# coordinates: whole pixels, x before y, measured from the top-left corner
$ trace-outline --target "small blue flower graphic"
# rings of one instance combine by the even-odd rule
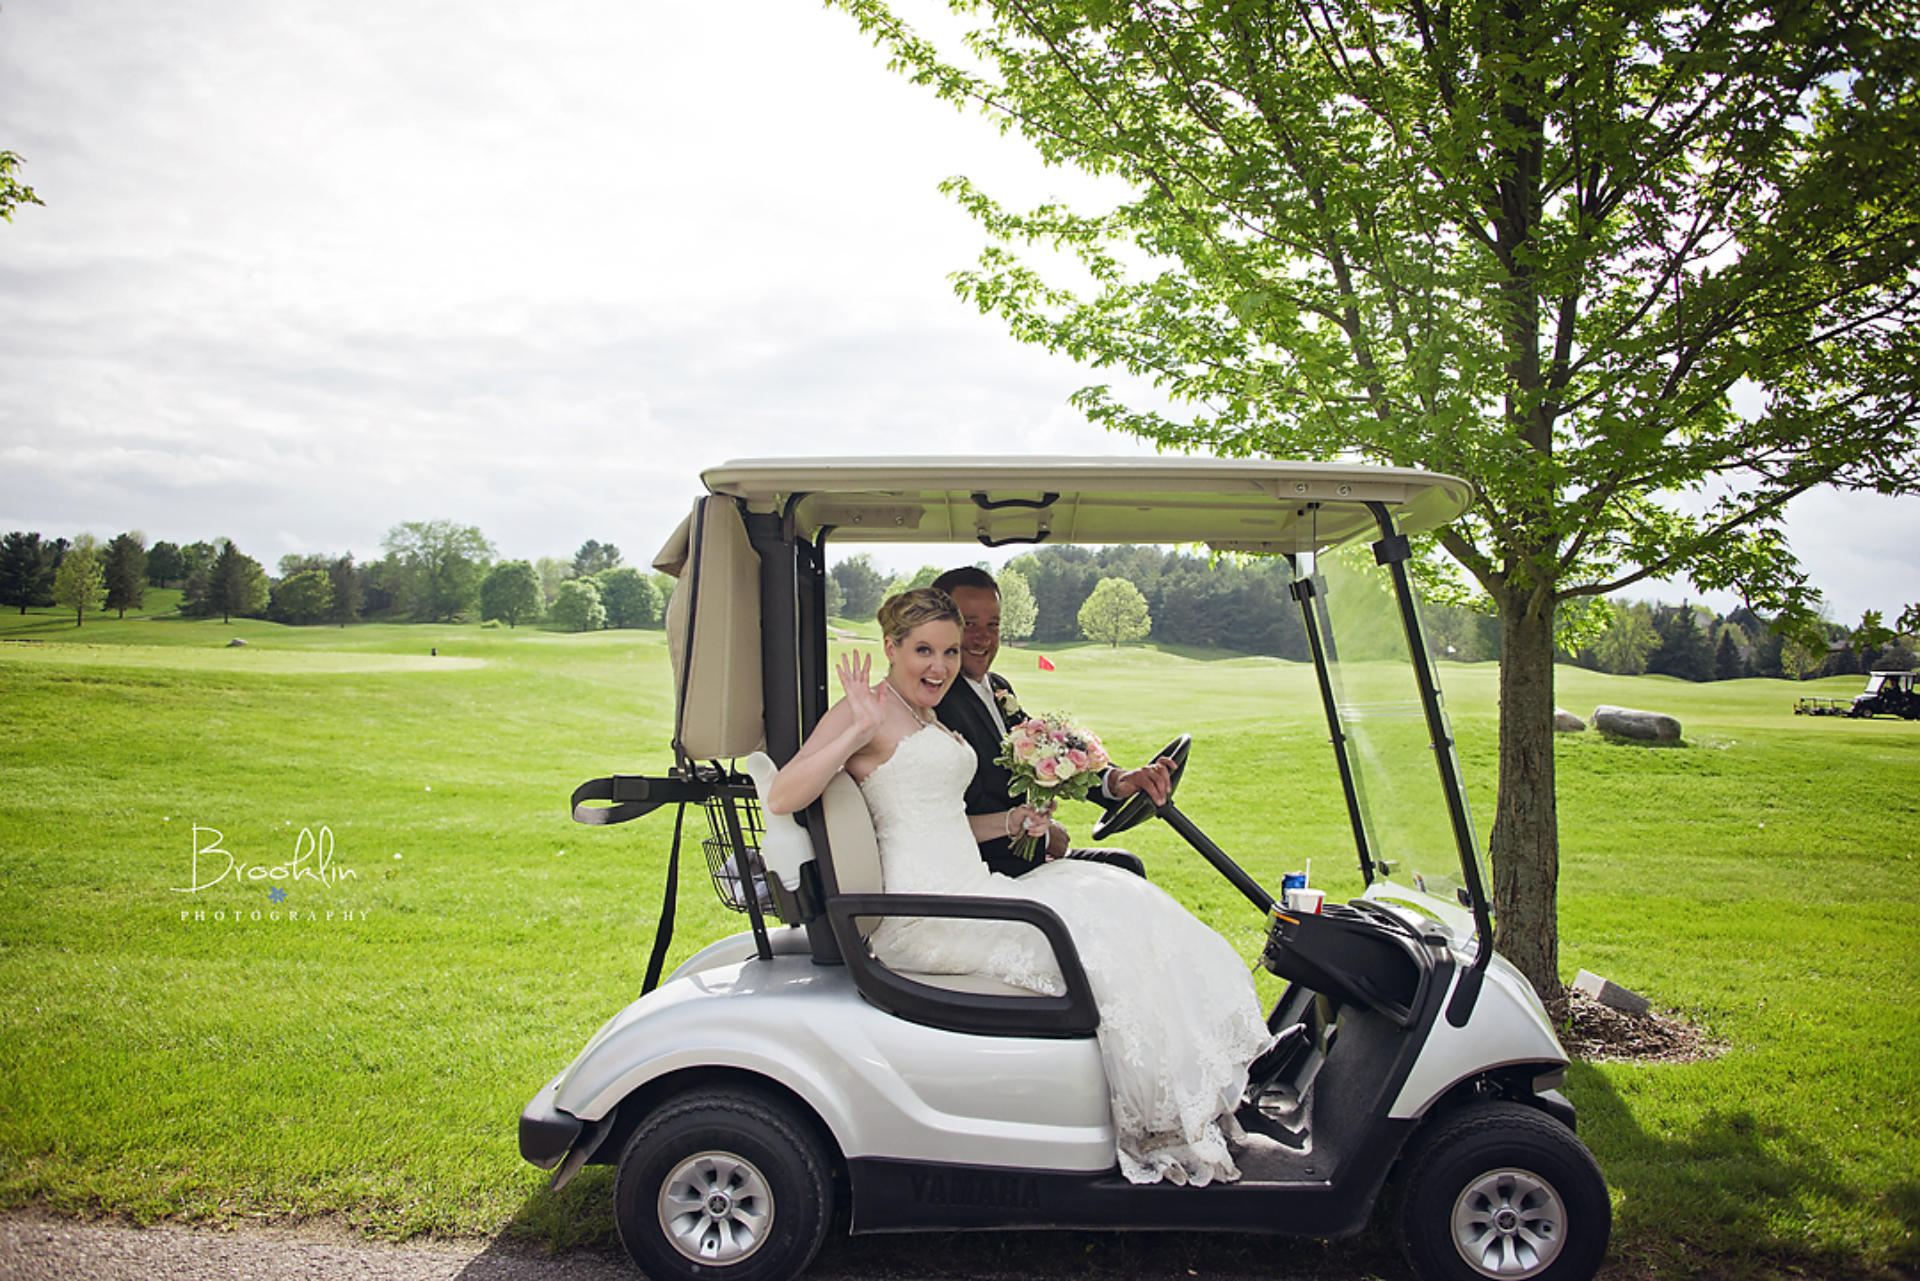
[[[274,904],[278,904],[286,900],[288,896],[287,892],[283,889],[279,887],[273,887],[270,891],[270,899]]]

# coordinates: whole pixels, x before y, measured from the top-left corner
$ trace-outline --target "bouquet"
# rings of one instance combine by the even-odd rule
[[[1012,727],[1003,742],[997,762],[1012,771],[1009,795],[1020,800],[1049,815],[1061,799],[1082,800],[1110,763],[1100,740],[1076,722],[1057,714],[1027,718]],[[1044,838],[1023,835],[1013,843],[1014,853],[1030,860],[1044,849]]]

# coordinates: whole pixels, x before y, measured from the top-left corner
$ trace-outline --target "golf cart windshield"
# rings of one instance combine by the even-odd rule
[[[1459,772],[1449,724],[1430,668],[1425,671],[1435,690],[1432,712],[1422,700],[1419,680],[1429,660],[1423,643],[1417,656],[1410,647],[1406,614],[1387,567],[1380,565],[1364,536],[1299,562],[1298,571],[1311,579],[1310,600],[1325,659],[1324,670],[1351,781],[1356,835],[1370,897],[1403,900],[1454,927],[1463,938],[1475,931],[1472,894],[1458,843],[1462,828],[1483,889],[1488,883],[1467,810],[1458,797]]]

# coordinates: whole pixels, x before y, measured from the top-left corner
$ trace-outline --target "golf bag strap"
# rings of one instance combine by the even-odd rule
[[[665,884],[663,903],[656,930],[656,936],[643,983],[642,996],[653,991],[658,985],[669,945],[673,934],[677,901],[678,864],[686,803],[682,802],[677,807],[674,832]]]
[[[572,816],[576,822],[591,825],[613,825],[640,817],[663,805],[684,804],[702,799],[708,790],[701,784],[679,777],[658,778],[617,774],[587,781],[577,787],[571,796]],[[604,805],[589,804],[589,802],[610,802]]]

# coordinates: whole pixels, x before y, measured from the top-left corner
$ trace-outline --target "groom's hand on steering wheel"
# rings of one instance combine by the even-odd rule
[[[1148,765],[1131,770],[1116,772],[1109,784],[1109,789],[1115,798],[1122,800],[1138,792],[1145,792],[1157,807],[1165,805],[1171,793],[1171,780],[1177,763],[1162,755]]]

